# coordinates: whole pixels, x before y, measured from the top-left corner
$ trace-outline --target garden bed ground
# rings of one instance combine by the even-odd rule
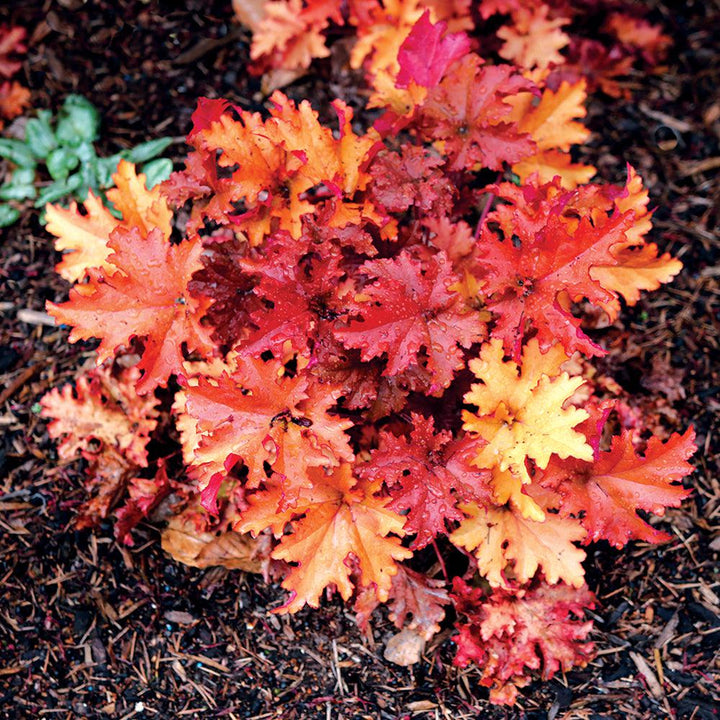
[[[611,352],[599,368],[632,394],[657,418],[658,431],[667,433],[695,423],[699,445],[693,497],[663,523],[675,538],[661,548],[633,543],[621,552],[603,546],[589,549],[588,581],[601,600],[596,618],[598,657],[585,669],[526,689],[515,710],[491,708],[471,669],[452,668],[451,626],[432,640],[422,662],[407,670],[382,659],[383,643],[394,630],[384,617],[376,617],[373,642],[361,635],[340,601],[287,618],[268,614],[280,595],[255,577],[222,569],[194,570],[174,563],[160,550],[157,530],[142,526],[135,548],[118,547],[109,524],[94,533],[73,531],[74,510],[85,496],[74,465],[59,466],[36,404],[43,392],[72,378],[92,358],[89,349],[67,343],[67,333],[43,323],[44,301],[63,299],[68,289],[52,272],[55,259],[51,241],[32,212],[0,235],[0,717],[5,718],[284,718],[550,718],[716,718],[720,704],[720,577],[720,483],[718,472],[720,389],[720,239],[717,233],[720,205],[720,58],[711,38],[720,25],[719,4],[688,2],[677,16],[671,3],[656,5],[653,19],[662,22],[676,43],[667,66],[651,77],[631,77],[632,101],[593,98],[587,123],[595,133],[582,159],[597,166],[604,181],[623,182],[626,160],[639,170],[657,208],[653,240],[683,259],[685,270],[675,282],[648,296],[601,333]],[[103,114],[102,148],[108,153],[159,135],[185,136],[198,96],[223,96],[248,108],[260,107],[257,83],[246,78],[247,34],[231,21],[230,1],[190,0],[184,4],[150,1],[21,0],[0,6],[0,22],[26,26],[31,37],[22,80],[32,90],[33,106],[57,109],[68,92],[84,94]],[[333,95],[358,105],[356,80],[336,72],[344,60],[336,54],[286,91],[322,109]],[[180,140],[172,153],[181,159],[184,148]]]

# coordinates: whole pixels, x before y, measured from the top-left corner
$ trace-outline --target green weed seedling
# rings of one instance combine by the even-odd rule
[[[172,143],[171,138],[161,138],[142,143],[131,149],[126,149],[105,158],[99,157],[94,145],[99,136],[100,118],[98,110],[84,96],[68,95],[53,125],[52,114],[50,110],[41,110],[26,123],[24,139],[0,138],[0,155],[15,167],[8,181],[0,187],[0,227],[6,227],[17,221],[22,213],[17,204],[32,200],[36,208],[43,208],[46,203],[74,199],[84,202],[90,190],[100,196],[112,212],[112,207],[104,192],[113,186],[112,174],[121,158],[141,166],[149,188],[168,178],[173,169],[171,159],[157,157]],[[43,183],[38,171],[43,164],[51,182]]]

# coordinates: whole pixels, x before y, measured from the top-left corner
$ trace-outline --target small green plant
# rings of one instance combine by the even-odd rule
[[[15,166],[7,182],[0,186],[0,227],[10,226],[20,217],[21,211],[14,204],[33,199],[35,208],[43,208],[47,202],[57,202],[71,198],[84,202],[90,190],[99,195],[112,211],[112,207],[103,192],[113,186],[112,174],[121,158],[141,165],[149,188],[166,179],[172,171],[171,159],[157,157],[172,143],[171,138],[161,138],[142,143],[131,149],[126,149],[105,158],[99,157],[94,145],[99,136],[100,116],[96,107],[80,95],[69,95],[53,123],[51,110],[41,110],[26,123],[24,139],[0,138],[0,155]],[[44,184],[38,172],[40,165],[45,165],[50,182]]]

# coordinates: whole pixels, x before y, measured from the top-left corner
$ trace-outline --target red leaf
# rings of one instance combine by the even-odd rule
[[[212,124],[219,121],[230,105],[228,101],[224,99],[213,99],[205,97],[200,97],[196,108],[191,117],[192,124],[192,128],[188,136],[188,140],[195,137],[197,134],[209,129]]]
[[[592,627],[592,621],[582,622],[584,610],[594,608],[595,598],[586,586],[576,589],[563,584],[551,585],[534,583],[528,587],[510,591],[495,589],[489,597],[479,588],[472,588],[459,577],[454,580],[452,598],[459,620],[455,626],[460,633],[454,639],[459,648],[453,664],[464,666],[474,660],[479,666],[482,673],[481,684],[490,688],[490,701],[496,704],[514,704],[518,688],[527,685],[531,680],[531,671],[542,670],[543,680],[551,679],[558,670],[566,671],[578,666],[584,667],[594,654],[594,645],[586,639]]]
[[[286,232],[275,236],[264,246],[262,254],[254,264],[245,266],[258,272],[260,280],[254,291],[262,300],[250,316],[257,328],[239,347],[241,354],[256,356],[269,349],[277,357],[281,357],[286,342],[297,352],[308,355],[323,324],[345,313],[345,305],[339,296],[341,287],[340,279],[345,272],[340,267],[342,256],[338,248],[328,243],[309,246],[306,253],[302,241],[293,240]]]
[[[669,535],[652,527],[637,514],[637,509],[663,516],[666,507],[677,507],[691,492],[676,483],[695,469],[687,460],[696,450],[694,429],[689,428],[684,435],[673,434],[665,444],[654,436],[648,443],[644,456],[638,456],[633,445],[631,432],[625,431],[613,438],[611,450],[597,453],[595,463],[551,461],[541,480],[543,485],[559,490],[563,498],[561,508],[562,515],[581,514],[581,521],[588,533],[585,543],[605,539],[619,549],[632,538],[656,543],[670,539]]]
[[[160,462],[156,475],[153,479],[133,478],[128,483],[129,500],[116,511],[117,520],[114,530],[114,534],[118,541],[130,546],[134,545],[130,531],[144,518],[148,516],[168,494],[172,491],[174,483],[168,478],[165,463]]]
[[[356,304],[361,319],[350,323],[349,327],[336,330],[335,334],[346,346],[361,349],[364,361],[387,354],[386,375],[395,375],[415,364],[421,364],[419,353],[424,350],[427,355],[427,368],[432,372],[435,383],[432,393],[449,386],[455,371],[463,367],[463,355],[458,346],[467,347],[484,337],[484,324],[476,311],[465,310],[462,298],[448,287],[457,280],[443,252],[430,257],[423,264],[408,251],[404,250],[393,259],[369,261],[363,267],[363,272],[377,279],[363,290],[369,301]]]
[[[427,99],[420,109],[419,124],[427,140],[444,140],[444,151],[450,159],[450,169],[461,171],[472,168],[476,163],[487,168],[500,170],[504,163],[514,163],[534,152],[535,144],[529,136],[521,133],[509,117],[513,107],[504,100],[520,92],[534,90],[535,86],[509,65],[483,66],[477,55],[469,54],[452,66],[439,85],[429,91]]]
[[[26,35],[26,30],[21,27],[2,27],[0,30],[0,77],[8,78],[15,74],[22,66],[21,61],[13,61],[8,58],[11,53],[25,53],[27,49],[23,42]]]
[[[392,502],[387,506],[399,513],[407,513],[404,531],[417,535],[410,548],[417,549],[429,544],[438,534],[447,532],[445,521],[461,521],[465,516],[455,507],[459,497],[465,499],[471,494],[487,501],[491,497],[486,485],[490,472],[479,470],[470,465],[474,454],[467,444],[453,441],[451,432],[445,431],[435,434],[433,419],[412,413],[413,428],[409,439],[386,432],[381,432],[379,449],[373,452],[369,464],[358,468],[363,476],[376,480],[383,480],[389,488]]]
[[[410,33],[401,46],[398,53],[398,62],[400,66],[396,81],[397,87],[407,88],[411,81],[420,86],[428,88],[434,87],[438,84],[450,65],[468,53],[470,49],[470,40],[464,33],[446,34],[447,23],[443,22],[433,24],[430,20],[430,11],[426,10],[413,27]]]
[[[412,207],[423,213],[445,216],[451,209],[454,189],[447,177],[438,168],[445,164],[443,159],[430,153],[421,147],[406,145],[402,149],[400,154],[386,152],[377,156],[370,169],[373,180],[371,187],[371,195],[374,202],[390,212],[401,213]]]
[[[537,208],[529,205],[533,197],[528,197],[523,207],[504,206],[488,217],[501,225],[502,239],[485,224],[481,238],[486,253],[478,262],[486,304],[498,317],[492,336],[502,338],[507,351],[512,353],[523,339],[528,328],[537,331],[537,337],[543,350],[559,340],[569,354],[577,350],[589,355],[600,355],[604,352],[580,330],[580,320],[570,313],[570,302],[584,298],[599,306],[612,302],[616,296],[591,277],[590,270],[596,266],[618,264],[610,250],[626,240],[625,232],[633,226],[633,212],[617,213],[599,227],[594,226],[588,216],[582,217],[573,230],[562,216],[563,207],[570,202],[571,194],[553,197],[548,195]],[[538,190],[538,194],[546,192],[550,184]],[[532,188],[527,188],[524,195],[532,195]]]
[[[253,291],[258,281],[242,267],[241,262],[245,256],[245,250],[237,239],[231,233],[231,239],[221,242],[207,243],[201,259],[204,267],[194,273],[188,287],[192,295],[211,299],[212,303],[206,312],[206,318],[214,328],[213,337],[217,342],[231,347],[240,341],[253,325],[249,314],[258,307],[260,301]]]
[[[390,594],[390,618],[399,630],[407,624],[408,628],[414,630],[427,641],[440,630],[440,623],[445,616],[444,605],[449,604],[450,598],[446,590],[444,581],[432,579],[426,575],[414,571],[398,563],[397,573],[393,578]],[[410,615],[413,619],[408,623]]]

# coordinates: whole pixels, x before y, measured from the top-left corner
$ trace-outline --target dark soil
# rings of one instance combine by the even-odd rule
[[[67,343],[66,332],[42,322],[45,300],[63,300],[68,287],[53,274],[53,245],[32,211],[0,235],[0,718],[287,718],[557,718],[597,720],[615,718],[717,718],[720,705],[720,629],[718,423],[720,404],[720,239],[717,232],[720,206],[720,58],[713,40],[720,26],[720,5],[711,1],[656,5],[654,14],[676,41],[667,66],[655,74],[632,76],[632,102],[595,96],[587,122],[595,133],[582,158],[596,165],[605,181],[624,182],[626,160],[640,170],[656,207],[653,240],[684,260],[685,270],[675,282],[646,297],[603,334],[612,351],[599,368],[637,398],[663,434],[695,424],[699,445],[693,497],[661,523],[676,539],[659,548],[636,543],[619,552],[606,547],[589,548],[588,581],[600,598],[595,635],[599,656],[585,669],[526,689],[514,710],[491,708],[473,670],[452,668],[451,627],[428,646],[422,663],[405,670],[382,660],[383,643],[394,630],[385,617],[376,616],[373,643],[360,635],[348,610],[336,601],[289,618],[268,614],[281,593],[255,577],[219,569],[199,571],[173,563],[160,549],[156,529],[143,527],[135,548],[118,547],[109,524],[92,533],[73,530],[74,510],[85,497],[76,466],[59,464],[35,403],[45,391],[74,376],[92,353]],[[57,109],[68,92],[83,93],[103,114],[102,150],[107,153],[161,135],[184,137],[198,96],[224,96],[246,107],[259,107],[258,85],[245,74],[248,35],[231,22],[230,0],[189,0],[183,3],[131,0],[17,0],[0,4],[0,21],[26,26],[32,37],[21,80],[32,89],[34,106]],[[331,95],[357,101],[354,79],[327,82],[338,56],[319,64],[317,72],[285,90],[293,97],[307,97],[320,109]],[[173,153],[179,161],[185,148],[179,142]]]

